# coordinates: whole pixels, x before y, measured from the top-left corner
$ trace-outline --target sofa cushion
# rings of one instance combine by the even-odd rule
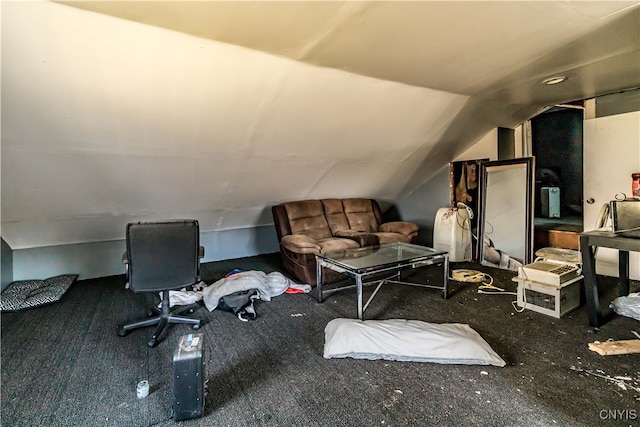
[[[371,201],[370,199],[356,198],[342,200],[344,212],[348,220],[350,229],[366,232],[373,232],[378,231],[378,223],[374,214]]]
[[[356,241],[360,247],[371,246],[375,246],[380,244],[379,238],[375,235],[377,234],[361,232],[353,230],[342,230],[335,233],[336,237],[342,237],[350,239]]]
[[[292,252],[302,254],[315,254],[322,252],[338,251],[347,249],[360,247],[360,244],[356,241],[352,239],[342,238],[329,238],[316,240],[304,235],[289,235],[282,238],[281,245]]]
[[[342,250],[354,248],[358,248],[361,246],[355,241],[350,239],[342,238],[328,238],[326,239],[322,239],[318,241],[321,247],[321,252],[341,251]]]
[[[419,227],[417,224],[408,222],[400,221],[394,221],[392,222],[388,222],[380,225],[379,231],[384,232],[389,232],[400,233],[405,235],[410,236],[414,233],[418,233]]]
[[[328,238],[332,236],[331,230],[326,220],[322,203],[318,200],[306,200],[286,203],[285,207],[290,224],[292,234],[300,234],[305,235],[317,240],[319,239]]]

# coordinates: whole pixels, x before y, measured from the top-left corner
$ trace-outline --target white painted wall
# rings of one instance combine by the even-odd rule
[[[614,199],[616,194],[621,192],[630,195],[631,189],[631,174],[640,171],[640,111],[589,119],[584,121],[584,196],[585,200],[592,198],[596,201],[592,204],[584,203],[584,218],[585,230],[593,229],[598,215],[602,205]],[[596,270],[598,274],[618,277],[618,250],[599,247],[596,260]],[[640,253],[630,253],[630,275],[632,279],[640,280]]]
[[[269,207],[281,201],[325,197],[373,197],[383,202],[397,199],[469,99],[465,96],[356,75],[336,69],[317,67],[274,55],[48,2],[3,2],[2,7],[2,224],[1,235],[13,250],[14,280],[49,277],[61,273],[79,273],[81,279],[122,273],[120,258],[126,224],[130,221],[175,218],[198,218],[207,255],[204,262],[278,251]]]
[[[321,68],[264,53],[47,2],[9,2],[3,4],[2,93],[2,236],[14,250],[121,239],[126,222],[140,219],[196,217],[204,232],[260,227],[271,223],[268,207],[281,201],[307,198],[361,196],[394,201],[469,98],[459,95],[355,75],[335,69]]]
[[[277,251],[269,208],[280,201],[308,198],[361,196],[379,199],[383,205],[395,202],[403,218],[425,226],[423,236],[430,234],[436,209],[448,203],[448,161],[495,156],[495,148],[479,143],[463,152],[498,123],[528,111],[533,100],[527,96],[499,103],[497,97],[479,98],[351,74],[343,67],[318,67],[254,50],[69,7],[53,2],[2,2],[2,154],[2,236],[14,250],[14,279],[41,278],[61,273],[79,273],[81,278],[121,273],[120,256],[126,222],[137,220],[186,217],[199,219],[207,254],[205,261]],[[506,68],[480,54],[492,72],[489,81],[511,83],[529,79],[514,73],[522,64],[508,55]],[[487,83],[472,70],[464,85],[468,88]],[[448,57],[465,58],[444,45],[435,45]],[[547,35],[554,43],[537,46],[540,52],[551,50],[559,41]],[[439,81],[445,74],[412,72]],[[451,84],[437,87],[459,91],[460,79]],[[440,56],[424,55],[437,66]],[[542,75],[546,67],[526,67]],[[485,25],[472,13],[465,18]],[[517,54],[528,55],[518,42]],[[355,58],[353,52],[340,50],[348,58]],[[494,50],[491,43],[484,43],[484,50]],[[455,72],[470,72],[461,66]]]
[[[462,154],[456,157],[454,161],[460,161],[481,159],[498,160],[498,149],[497,144],[498,132],[496,127],[488,132],[482,138],[469,148]]]
[[[426,181],[407,196],[397,201],[396,206],[402,219],[416,223],[420,226],[418,238],[418,243],[428,246],[433,246],[433,228],[436,214],[439,208],[450,206],[450,196],[449,192],[450,178],[449,163],[435,173]],[[452,161],[459,161],[481,159],[497,160],[497,128],[493,128],[479,137],[475,143],[461,154],[455,155]]]
[[[13,275],[12,280],[44,279],[61,274],[78,274],[80,279],[100,277],[123,274],[125,271],[121,261],[122,256],[125,251],[125,241],[121,239],[112,241],[92,242],[23,249],[13,251]],[[280,251],[273,225],[245,229],[236,229],[201,233],[200,240],[201,245],[205,247],[205,257],[202,262],[230,259]]]

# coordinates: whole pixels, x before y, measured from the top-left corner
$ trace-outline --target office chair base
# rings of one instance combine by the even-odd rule
[[[182,306],[172,310],[170,314],[174,315],[178,315],[184,313],[191,314],[195,312],[200,306],[199,304],[195,303],[188,305]],[[162,314],[162,310],[158,307],[154,307],[147,312],[147,317],[151,318],[152,317],[157,316]]]
[[[166,316],[168,317],[158,316],[153,318],[137,322],[123,326],[118,333],[119,337],[124,337],[129,334],[130,331],[138,328],[157,325],[156,331],[148,343],[148,347],[155,347],[164,336],[170,323],[182,323],[191,324],[193,329],[196,330],[200,328],[200,319],[195,319],[178,316]]]
[[[196,330],[200,328],[200,319],[189,318],[177,315],[185,312],[192,313],[199,307],[199,304],[182,306],[171,311],[168,308],[168,298],[166,304],[163,298],[163,308],[160,315],[147,319],[125,325],[119,330],[118,335],[122,337],[126,336],[131,330],[149,326],[158,325],[154,334],[147,344],[150,347],[155,347],[161,340],[164,336],[168,328],[168,325],[174,323],[189,324]]]

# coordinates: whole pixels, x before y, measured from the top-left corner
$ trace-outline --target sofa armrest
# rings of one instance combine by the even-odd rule
[[[413,223],[401,221],[395,221],[382,224],[379,227],[379,231],[384,232],[393,232],[402,234],[410,236],[417,233],[419,229],[418,225]]]
[[[288,235],[283,237],[280,243],[281,245],[290,251],[301,254],[309,253],[311,254],[320,253],[321,248],[317,241],[312,238],[305,235],[297,234],[299,235]]]
[[[359,230],[350,230],[342,230],[338,231],[334,234],[336,237],[347,238],[355,241],[362,247],[379,245],[379,238],[375,234],[371,234],[365,231]]]

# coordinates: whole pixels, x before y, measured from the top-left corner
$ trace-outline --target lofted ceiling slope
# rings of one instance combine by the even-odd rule
[[[203,232],[270,224],[269,206],[282,201],[303,198],[367,196],[389,204],[410,193],[495,126],[514,127],[548,105],[610,93],[640,86],[640,9],[637,1],[413,2],[324,1],[77,1],[69,2],[2,2],[2,236],[14,249],[70,243],[119,239],[128,220],[185,216],[199,218]],[[541,79],[558,74],[569,77],[559,86],[542,86]]]
[[[504,80],[517,70],[526,69],[555,51],[570,55],[563,64],[557,57],[555,64],[547,63],[543,73],[566,70],[567,65],[576,68],[603,59],[602,52],[580,51],[567,47],[581,38],[615,21],[639,6],[636,1],[310,1],[83,1],[61,2],[69,5],[146,24],[287,57],[295,60],[346,71],[380,79],[477,97],[493,85],[505,86]],[[635,35],[627,32],[639,23],[637,10],[628,17],[624,26],[615,25],[600,34],[600,44]],[[631,40],[618,40],[606,54],[611,57],[637,52],[637,44]],[[529,94],[522,102],[548,102],[560,95]],[[554,64],[559,70],[549,70]]]

